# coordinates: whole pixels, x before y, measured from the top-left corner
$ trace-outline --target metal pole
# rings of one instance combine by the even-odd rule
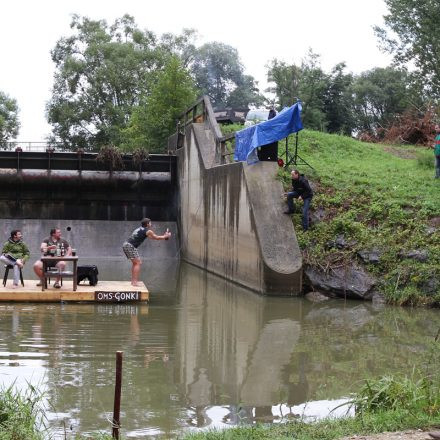
[[[294,164],[297,165],[298,153],[298,132],[296,132],[295,143],[295,149],[294,160]]]
[[[123,351],[116,351],[116,370],[115,393],[114,401],[113,422],[112,437],[119,440],[120,420],[120,411],[121,395],[122,373],[122,363]]]

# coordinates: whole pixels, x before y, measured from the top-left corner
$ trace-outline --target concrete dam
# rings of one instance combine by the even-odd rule
[[[265,295],[299,295],[302,289],[302,258],[291,219],[281,213],[285,208],[281,199],[282,185],[276,178],[277,164],[273,162],[260,162],[251,166],[243,162],[231,163],[224,147],[231,137],[223,137],[215,118],[208,98],[204,97],[183,115],[177,133],[168,140],[168,154],[150,155],[141,162],[136,162],[131,155],[123,155],[121,169],[113,169],[107,164],[98,162],[96,153],[0,151],[0,216],[3,220],[1,230],[5,241],[11,229],[21,228],[31,249],[37,252],[39,244],[52,226],[60,226],[64,237],[72,242],[89,264],[95,257],[106,256],[113,260],[104,271],[111,271],[117,260],[125,267],[125,259],[120,250],[121,244],[143,216],[153,219],[153,229],[160,233],[168,227],[173,233],[173,244],[150,241],[139,248],[141,257],[153,267],[161,267],[164,279],[171,277],[163,263],[180,258],[196,266]],[[147,273],[146,284],[152,290]]]

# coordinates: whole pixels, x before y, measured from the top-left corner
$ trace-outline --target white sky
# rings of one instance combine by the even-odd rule
[[[45,103],[49,100],[54,69],[50,56],[50,51],[60,37],[70,35],[71,14],[75,13],[94,19],[106,19],[109,24],[126,13],[134,16],[139,28],[153,30],[157,35],[166,32],[179,33],[184,28],[196,28],[200,37],[198,45],[211,41],[220,41],[237,48],[247,73],[253,75],[263,89],[267,86],[265,65],[274,57],[290,63],[300,63],[310,47],[321,56],[322,66],[327,72],[338,62],[345,61],[349,71],[356,73],[376,67],[384,67],[390,63],[390,57],[380,52],[372,29],[372,25],[382,25],[383,15],[387,13],[383,0],[287,0],[269,1],[253,0],[241,1],[219,0],[190,1],[178,0],[40,0],[35,0],[2,2],[0,9],[0,90],[17,100],[20,110],[21,128],[18,141],[42,141],[51,130],[45,119]]]

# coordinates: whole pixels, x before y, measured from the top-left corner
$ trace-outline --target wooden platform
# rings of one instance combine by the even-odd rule
[[[87,283],[78,285],[76,293],[73,290],[71,280],[65,280],[61,289],[56,289],[51,285],[43,292],[37,284],[37,280],[24,280],[24,287],[20,285],[14,289],[12,287],[12,280],[9,280],[5,287],[0,283],[0,302],[85,302],[108,303],[125,303],[148,302],[149,298],[149,293],[144,283],[137,287],[132,286],[129,281],[99,281],[96,286],[91,286]]]

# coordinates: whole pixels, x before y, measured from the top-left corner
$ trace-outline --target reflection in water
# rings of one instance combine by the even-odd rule
[[[73,304],[0,304],[0,381],[5,385],[14,383],[23,387],[29,381],[45,389],[51,405],[49,416],[55,434],[64,439],[64,424],[75,432],[109,431],[113,404],[115,351],[124,351],[122,403],[122,426],[125,437],[172,436],[185,431],[228,426],[259,421],[276,423],[290,418],[323,416],[340,403],[342,398],[358,387],[361,379],[410,368],[421,359],[429,341],[435,336],[440,325],[440,316],[436,310],[410,310],[384,307],[376,309],[371,303],[332,301],[322,304],[311,304],[301,299],[262,297],[188,265],[167,272],[179,274],[174,280],[166,277],[165,286],[152,291],[151,305]]]

